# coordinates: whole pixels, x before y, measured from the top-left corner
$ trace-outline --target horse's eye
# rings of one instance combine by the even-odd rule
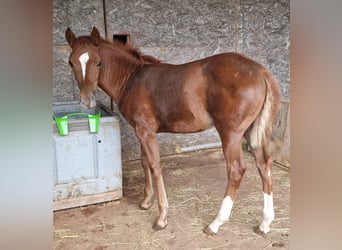
[[[73,66],[73,65],[71,61],[69,61],[69,64],[72,68]]]
[[[99,61],[96,66],[99,67],[101,67],[102,66],[102,62],[100,61]]]

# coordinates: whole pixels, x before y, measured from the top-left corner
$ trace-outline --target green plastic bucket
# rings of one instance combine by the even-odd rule
[[[96,133],[98,132],[100,116],[101,116],[101,112],[100,112],[97,114],[93,115],[85,113],[74,113],[70,114],[60,117],[53,115],[54,119],[56,122],[58,130],[60,135],[68,135],[68,117],[73,116],[87,116],[88,118],[89,125],[89,129],[91,133]]]

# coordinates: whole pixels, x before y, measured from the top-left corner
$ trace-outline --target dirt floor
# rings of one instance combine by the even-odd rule
[[[122,200],[54,212],[54,249],[91,250],[115,249],[208,249],[289,249],[290,221],[290,172],[274,163],[273,169],[273,186],[275,213],[275,219],[271,226],[271,230],[266,237],[254,233],[253,228],[257,226],[262,219],[263,197],[260,178],[254,164],[254,160],[250,154],[246,152],[245,157],[248,167],[240,188],[238,197],[234,204],[229,222],[223,225],[216,236],[207,236],[202,230],[214,219],[221,204],[227,181],[226,168],[221,149],[212,149],[165,157],[161,158],[164,169],[164,178],[169,204],[168,225],[165,230],[153,231],[152,225],[158,213],[158,208],[156,200],[149,211],[139,210],[138,205],[143,196],[144,175],[139,161],[127,162],[123,163],[123,184],[124,196]]]

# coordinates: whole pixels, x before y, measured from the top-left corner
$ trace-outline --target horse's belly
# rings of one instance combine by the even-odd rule
[[[213,120],[209,113],[205,112],[199,112],[197,113],[192,113],[185,116],[172,117],[172,113],[170,116],[174,119],[168,119],[166,123],[162,124],[161,125],[159,131],[160,132],[186,133],[190,133],[199,132],[207,129],[213,125]]]

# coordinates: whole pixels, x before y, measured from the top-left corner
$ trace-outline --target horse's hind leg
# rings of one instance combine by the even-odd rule
[[[263,220],[259,226],[256,230],[257,233],[267,234],[270,230],[270,225],[274,218],[273,196],[272,189],[272,159],[266,145],[265,141],[263,141],[261,146],[252,147],[250,144],[251,150],[255,158],[256,165],[262,180],[263,191],[264,201],[263,216]]]
[[[234,200],[235,200],[241,181],[246,169],[246,166],[243,159],[241,144],[242,138],[242,134],[233,133],[229,133],[229,135],[227,136],[221,134],[222,143],[223,151],[226,161],[227,166],[228,182],[225,197],[222,203],[219,211],[215,219],[209,224],[205,230],[205,233],[209,235],[216,234],[218,231],[220,226],[224,223],[229,220],[230,215]]]
[[[154,192],[153,190],[152,177],[151,170],[148,161],[147,157],[143,148],[142,146],[141,148],[141,163],[144,170],[145,178],[144,198],[141,202],[139,206],[140,208],[145,210],[149,209],[152,205],[152,200]]]

